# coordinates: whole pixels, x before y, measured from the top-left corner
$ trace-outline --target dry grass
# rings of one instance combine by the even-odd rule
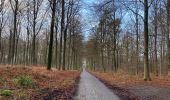
[[[143,80],[143,74],[135,75],[131,75],[125,74],[122,70],[121,72],[115,73],[106,73],[92,72],[94,75],[104,80],[109,82],[109,83],[121,86],[128,86],[137,84],[141,85],[139,84],[148,85],[153,85],[161,87],[170,87],[170,77],[164,76],[158,77],[152,74],[151,77],[152,81],[147,81],[147,82]]]
[[[76,84],[76,80],[79,76],[80,72],[76,71],[60,71],[54,68],[51,70],[49,71],[45,69],[47,68],[41,67],[25,67],[17,66],[14,67],[8,65],[0,67],[0,91],[5,90],[3,89],[8,89],[13,91],[12,95],[8,97],[3,97],[1,94],[0,99],[16,99],[23,100],[19,98],[21,97],[19,96],[24,96],[25,98],[29,98],[32,94],[36,93],[42,89],[48,88],[49,89],[58,89],[62,90],[63,88],[63,91],[68,92],[72,93],[73,92],[75,84]],[[22,75],[25,75],[30,76],[33,80],[33,87],[27,89],[17,84],[15,84],[13,80],[17,77]],[[61,95],[63,94],[61,93],[60,93]],[[72,92],[70,92],[71,90]],[[66,93],[68,94],[70,93]]]

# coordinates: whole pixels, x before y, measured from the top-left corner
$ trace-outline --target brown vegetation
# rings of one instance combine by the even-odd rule
[[[166,76],[158,77],[152,74],[151,73],[152,79],[152,81],[144,81],[141,77],[144,75],[140,74],[135,76],[133,75],[129,75],[122,72],[114,73],[106,73],[92,72],[93,76],[94,75],[107,86],[112,89],[118,95],[124,100],[124,99],[127,100],[128,97],[128,100],[138,100],[145,98],[143,99],[148,100],[148,98],[154,99],[155,100],[154,97],[157,100],[162,100],[163,97],[163,95],[161,93],[157,94],[157,92],[167,93],[168,94],[168,88],[170,88],[170,78]],[[160,91],[155,91],[154,93],[150,93],[149,91],[155,90],[156,89]],[[164,94],[164,98],[168,98],[168,95],[165,95]],[[147,90],[149,92],[148,93],[146,92]],[[135,91],[137,92],[139,93],[135,93]],[[164,99],[163,100],[167,100],[165,99]],[[149,90],[150,89],[152,90]]]
[[[0,69],[1,79],[2,80],[0,83],[0,91],[2,91],[5,89],[11,90],[12,92],[12,94],[11,95],[6,97],[1,95],[0,98],[1,99],[10,99],[8,98],[20,100],[31,98],[29,99],[33,100],[48,98],[61,98],[59,99],[64,100],[70,98],[72,98],[71,97],[75,91],[76,88],[75,87],[77,82],[79,78],[79,72],[77,71],[59,71],[55,69],[49,71],[42,67],[1,67]],[[18,77],[22,75],[26,75],[32,78],[33,82],[33,84],[31,87],[27,88],[15,83],[14,80],[17,76]]]

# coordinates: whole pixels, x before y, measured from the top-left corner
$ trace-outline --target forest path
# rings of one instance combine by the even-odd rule
[[[83,73],[82,71],[80,81],[78,89],[77,96],[75,96],[74,100],[120,100],[120,98],[116,95],[101,82],[95,77],[89,73],[85,70],[83,70]]]
[[[168,88],[164,88],[155,86],[147,85],[137,85],[129,87],[128,88],[129,91],[137,96],[142,100],[170,100],[170,89]]]

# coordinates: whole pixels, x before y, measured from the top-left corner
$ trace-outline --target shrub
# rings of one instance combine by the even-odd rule
[[[33,81],[31,77],[26,75],[21,75],[23,76],[20,76],[15,79],[14,80],[15,83],[27,88],[28,88],[32,87],[33,83]]]
[[[11,90],[2,90],[1,93],[1,95],[5,96],[9,96],[13,93],[12,92]]]

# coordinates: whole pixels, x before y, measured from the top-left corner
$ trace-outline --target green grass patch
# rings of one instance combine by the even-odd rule
[[[33,85],[33,79],[29,76],[26,75],[22,75],[14,79],[14,83],[24,87],[27,88],[31,88]]]
[[[1,93],[2,96],[10,96],[12,93],[12,91],[10,90],[5,89],[7,90],[2,90]]]

